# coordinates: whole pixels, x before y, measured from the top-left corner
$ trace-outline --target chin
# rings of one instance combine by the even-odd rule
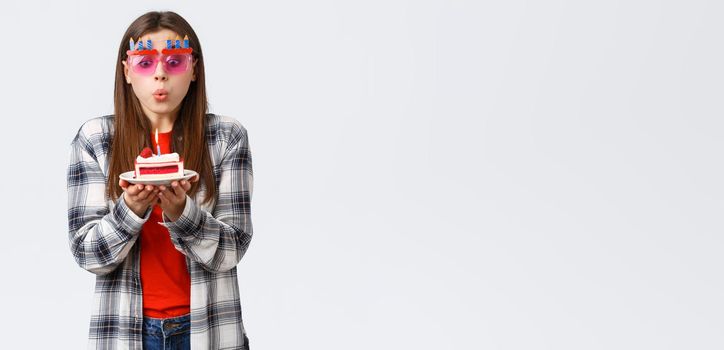
[[[181,103],[176,103],[167,101],[161,102],[156,102],[154,99],[152,102],[151,100],[151,105],[146,106],[149,110],[155,113],[162,114],[169,113],[175,110],[180,104]]]

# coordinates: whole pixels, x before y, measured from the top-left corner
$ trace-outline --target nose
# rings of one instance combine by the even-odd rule
[[[166,81],[168,78],[167,74],[164,69],[163,66],[163,62],[160,61],[157,63],[156,70],[154,74],[154,79],[157,81]]]

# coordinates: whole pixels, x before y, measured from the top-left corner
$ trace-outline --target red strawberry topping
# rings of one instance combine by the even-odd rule
[[[152,150],[148,147],[146,147],[141,151],[140,156],[144,158],[148,158],[152,156],[153,155]]]

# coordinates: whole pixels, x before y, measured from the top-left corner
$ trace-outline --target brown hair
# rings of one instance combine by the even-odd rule
[[[149,120],[145,117],[138,99],[125,79],[123,62],[127,57],[126,52],[130,38],[135,38],[164,29],[168,29],[182,36],[189,35],[189,46],[193,48],[193,55],[197,62],[194,69],[195,81],[191,82],[187,94],[182,101],[179,114],[174,123],[171,146],[172,152],[177,152],[184,160],[184,168],[197,170],[201,180],[193,183],[188,195],[192,197],[197,193],[202,182],[205,188],[204,204],[216,197],[216,183],[206,139],[206,131],[208,103],[206,94],[203,56],[198,37],[188,22],[178,14],[170,11],[158,12],[153,11],[144,14],[131,23],[120,42],[116,64],[114,96],[114,136],[111,142],[109,173],[107,187],[107,195],[114,200],[120,197],[122,191],[117,180],[120,174],[134,168],[134,160],[143,148],[151,146],[151,126]]]

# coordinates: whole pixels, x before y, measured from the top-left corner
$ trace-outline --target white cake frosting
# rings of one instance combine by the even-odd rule
[[[148,158],[144,158],[139,155],[136,159],[137,163],[151,163],[174,162],[179,162],[180,157],[178,153],[169,153],[167,154],[163,154],[159,156],[158,155],[154,155]]]

